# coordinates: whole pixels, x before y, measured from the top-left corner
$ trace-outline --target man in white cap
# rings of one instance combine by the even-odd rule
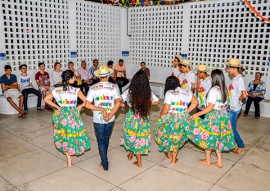
[[[224,63],[228,66],[228,73],[233,76],[233,78],[231,83],[228,88],[228,96],[227,100],[228,108],[228,115],[229,115],[233,131],[235,140],[238,146],[238,148],[233,153],[238,154],[246,150],[243,142],[236,128],[237,126],[237,119],[239,114],[241,110],[242,100],[246,98],[247,97],[247,93],[245,87],[244,80],[241,74],[241,72],[245,70],[244,69],[240,62],[240,60],[236,58],[231,58],[228,62]]]
[[[202,65],[198,65],[197,72],[197,85],[196,90],[197,96],[199,103],[197,107],[196,112],[200,112],[202,110],[206,108],[206,96],[212,85],[210,76],[207,75],[207,73],[208,69],[206,65],[200,64]],[[203,116],[199,116],[202,118],[204,118],[204,114]]]
[[[118,86],[109,82],[108,83],[109,78],[113,71],[113,70],[104,65],[101,65],[98,70],[94,71],[95,76],[99,77],[101,81],[91,86],[86,99],[87,100],[86,107],[88,107],[89,102],[94,102],[94,105],[100,107],[105,108],[109,118],[103,118],[102,112],[97,111],[93,111],[93,120],[94,124],[95,134],[97,138],[99,153],[101,158],[101,162],[100,166],[105,170],[108,170],[108,164],[109,166],[107,155],[109,140],[113,129],[115,117],[114,115],[117,111],[121,103],[120,100],[120,94]]]
[[[181,79],[181,86],[183,89],[191,91],[193,93],[195,92],[195,88],[196,78],[195,74],[191,71],[191,65],[189,60],[183,60],[180,65],[180,68],[183,73],[184,73],[184,77],[182,81]]]

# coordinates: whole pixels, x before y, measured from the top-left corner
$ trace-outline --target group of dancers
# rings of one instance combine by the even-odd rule
[[[180,149],[189,140],[205,151],[206,158],[199,161],[203,164],[210,165],[212,164],[222,168],[222,152],[228,152],[232,150],[237,154],[245,150],[245,147],[241,138],[236,129],[237,116],[241,109],[241,101],[246,97],[244,81],[241,75],[242,67],[239,59],[233,58],[227,63],[229,73],[234,76],[231,84],[227,88],[225,84],[225,78],[222,70],[218,69],[213,69],[209,77],[207,76],[208,68],[204,65],[199,65],[197,69],[198,81],[195,75],[191,70],[190,61],[184,60],[181,56],[176,55],[174,61],[175,66],[177,62],[177,71],[167,78],[165,83],[164,98],[164,105],[157,123],[155,131],[155,140],[159,147],[159,151],[164,152],[167,158],[173,163],[177,163],[177,156]],[[135,166],[142,167],[141,155],[147,155],[150,151],[151,140],[149,112],[152,105],[159,104],[159,100],[151,90],[147,74],[143,71],[139,71],[132,77],[129,88],[121,95],[120,95],[118,86],[109,82],[109,78],[113,70],[102,64],[95,72],[95,74],[101,81],[91,87],[86,97],[80,90],[72,86],[75,80],[74,74],[70,69],[63,72],[62,77],[63,87],[56,88],[43,100],[48,104],[56,108],[53,114],[54,138],[54,142],[57,149],[66,155],[68,168],[72,166],[72,161],[74,156],[78,156],[90,149],[90,141],[85,130],[83,122],[80,115],[80,110],[84,107],[93,110],[93,120],[95,132],[97,139],[99,152],[101,159],[100,167],[105,170],[108,170],[109,164],[107,154],[109,141],[114,125],[115,115],[120,106],[125,107],[126,112],[121,136],[120,143],[129,153],[127,157],[130,161],[134,155],[136,158]],[[217,162],[211,163],[211,151],[215,151],[217,156]],[[78,96],[82,102],[78,105],[77,100]],[[51,101],[52,97],[56,100],[57,104]],[[238,147],[236,149],[235,141]],[[194,112],[197,107],[196,113]]]

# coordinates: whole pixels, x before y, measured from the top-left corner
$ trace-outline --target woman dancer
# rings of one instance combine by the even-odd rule
[[[186,118],[186,113],[191,111],[198,105],[198,100],[192,95],[191,91],[185,90],[179,87],[180,84],[178,78],[175,76],[171,76],[166,79],[165,87],[165,91],[164,106],[160,114],[160,118],[158,121],[157,127],[155,135],[155,140],[159,146],[159,150],[165,153],[167,158],[170,159],[173,164],[177,162],[177,157],[179,150],[184,144],[187,140],[184,131],[184,126],[182,126],[182,120]]]
[[[211,163],[211,152],[215,149],[217,157],[217,162],[213,164],[221,168],[223,167],[222,160],[222,151],[228,151],[234,148],[235,144],[234,141],[234,137],[230,121],[226,109],[226,105],[227,95],[228,91],[225,85],[225,80],[223,72],[218,69],[216,69],[211,72],[212,86],[208,93],[206,97],[206,101],[207,107],[202,111],[197,113],[192,116],[193,119],[188,123],[184,122],[185,126],[185,132],[188,138],[193,142],[200,147],[205,150],[206,159],[201,159],[200,163],[208,165],[212,164]],[[203,115],[206,114],[203,121],[199,116]]]
[[[62,79],[63,87],[59,87],[54,89],[49,95],[45,97],[44,101],[56,109],[53,114],[53,118],[52,119],[54,127],[54,142],[57,149],[67,156],[67,166],[70,167],[72,166],[72,160],[74,156],[78,156],[84,153],[85,151],[90,149],[90,141],[85,131],[84,125],[79,112],[81,108],[85,106],[85,97],[82,93],[79,88],[75,88],[69,85],[74,83],[75,79],[74,74],[71,70],[65,70],[62,75]],[[103,108],[99,108],[92,105],[88,107],[95,110],[102,111],[105,117],[108,116]],[[77,107],[77,97],[78,97],[84,102]],[[54,98],[58,105],[57,105],[50,100]]]
[[[133,164],[139,167],[142,167],[141,155],[147,155],[150,150],[150,127],[149,114],[150,106],[154,105],[159,103],[159,99],[152,93],[149,83],[148,76],[142,71],[138,71],[133,77],[131,81],[130,86],[122,95],[122,102],[128,102],[129,109],[125,117],[124,126],[122,131],[121,144],[126,150],[130,151],[128,156],[128,160],[132,160],[133,154],[135,154],[137,161]]]

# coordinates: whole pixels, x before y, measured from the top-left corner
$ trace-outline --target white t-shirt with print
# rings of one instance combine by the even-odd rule
[[[116,99],[120,98],[120,94],[118,86],[109,82],[99,82],[91,87],[87,95],[87,100],[94,103],[95,106],[104,108],[107,112],[107,113],[111,113],[112,109],[114,108],[115,102]],[[115,120],[115,116],[113,116],[107,123],[103,118],[103,116],[101,111],[93,111],[94,116],[93,117],[93,122],[96,123],[104,124],[112,122]]]
[[[63,91],[63,87],[59,87],[52,90],[52,93],[55,99],[60,107],[76,107],[77,103],[78,91],[79,93],[80,88],[76,88],[69,86],[67,90],[65,91]]]
[[[231,83],[228,88],[228,105],[230,106],[230,110],[237,111],[241,109],[242,102],[239,99],[242,93],[242,91],[246,91],[245,87],[244,80],[241,74],[240,74],[233,78],[233,79]]]
[[[212,87],[209,91],[209,92],[207,96],[207,100],[206,101],[208,106],[208,102],[209,103],[215,104],[214,109],[220,110],[226,107],[226,101],[224,104],[222,101],[222,97],[220,89],[218,86],[216,86]]]
[[[196,83],[196,75],[191,71],[187,73],[184,75],[184,77],[181,82],[181,86],[183,89],[191,91],[192,85],[192,83]]]
[[[206,99],[205,99],[207,94],[210,89],[212,85],[211,79],[212,78],[209,77],[205,78],[205,79],[201,81],[201,86],[199,88],[198,95],[197,97],[199,102],[198,107],[198,108],[202,109],[204,107],[205,109],[206,105]]]
[[[164,100],[164,104],[169,104],[170,106],[170,108],[168,112],[169,114],[174,113],[182,113],[187,109],[190,102],[191,102],[192,96],[193,95],[191,91],[185,90],[182,88],[178,87],[174,90],[168,90],[165,95]]]
[[[174,68],[174,70],[171,75],[177,77],[179,81],[180,84],[182,79],[183,81],[184,74],[180,72],[178,67],[176,68]]]
[[[20,91],[23,91],[25,89],[32,88],[31,84],[32,82],[31,77],[29,75],[23,76],[21,75],[19,76],[17,82],[18,80],[18,84],[20,87]]]
[[[125,102],[127,101],[128,104],[131,108],[131,104],[129,98],[129,89],[128,89],[126,90],[125,91],[121,96],[124,103]],[[152,102],[156,102],[160,100],[159,99],[152,91],[151,94],[151,100]]]

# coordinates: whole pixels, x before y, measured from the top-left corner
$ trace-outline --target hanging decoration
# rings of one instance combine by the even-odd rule
[[[254,8],[248,0],[244,0],[244,1],[251,11],[258,17],[264,21],[270,23],[270,19],[263,16]]]

